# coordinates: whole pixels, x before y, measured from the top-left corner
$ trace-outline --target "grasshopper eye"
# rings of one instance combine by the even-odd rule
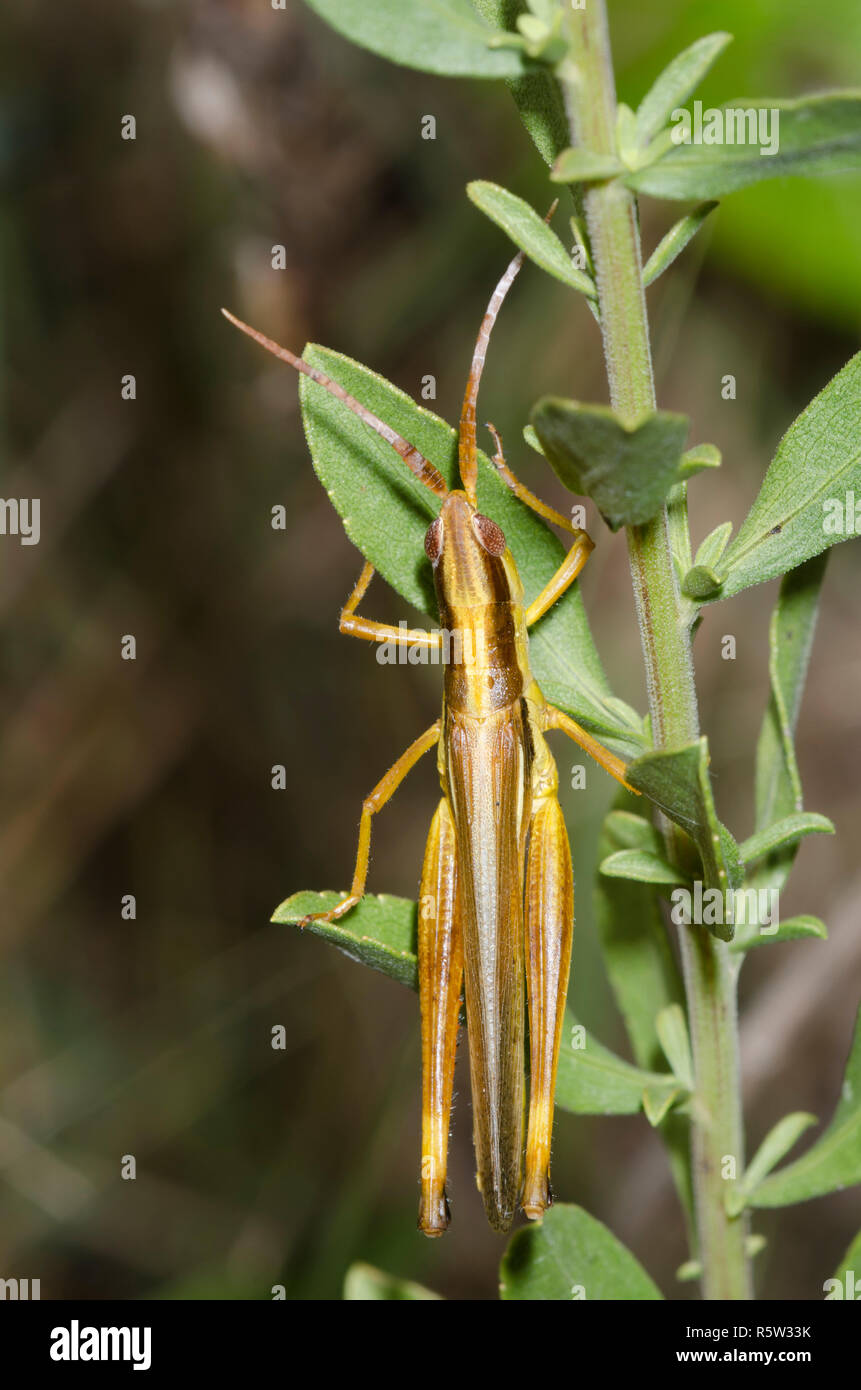
[[[430,525],[425,535],[425,549],[428,559],[435,565],[439,559],[442,551],[443,533],[443,525],[442,518],[438,516]]]
[[[479,513],[475,513],[472,518],[473,528],[483,548],[493,556],[500,556],[506,548],[506,542],[503,530],[491,519]]]

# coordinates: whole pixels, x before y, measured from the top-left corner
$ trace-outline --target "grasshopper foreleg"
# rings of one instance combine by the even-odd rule
[[[421,629],[396,628],[392,625],[365,618],[356,612],[357,607],[366,593],[376,569],[367,562],[341,612],[339,623],[339,632],[369,641],[393,641],[397,643],[437,650],[441,648],[440,633]]]
[[[527,628],[533,626],[566,591],[579,575],[594,547],[594,543],[586,532],[574,526],[571,520],[537,498],[512,472],[505,462],[500,435],[493,425],[488,423],[487,427],[494,438],[496,450],[492,461],[509,489],[528,507],[535,513],[566,530],[575,537],[574,542],[558,569],[535,599],[527,608],[525,614]]]

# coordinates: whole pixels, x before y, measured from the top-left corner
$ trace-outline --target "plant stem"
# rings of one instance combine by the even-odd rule
[[[703,1297],[717,1301],[751,1298],[745,1219],[729,1219],[725,1209],[724,1161],[732,1157],[739,1178],[743,1168],[743,1142],[734,971],[725,945],[700,926],[681,927],[680,945],[695,1069],[695,1100],[691,1123],[692,1172]],[[637,209],[634,198],[621,183],[611,182],[589,186],[584,202],[596,277],[611,401],[615,409],[630,419],[655,408],[655,393],[644,289]],[[673,562],[669,517],[666,507],[651,523],[627,529],[629,557],[646,671],[654,747],[677,747],[696,740],[699,728],[690,635]],[[572,68],[562,76],[574,141],[598,153],[615,154],[615,87],[604,0],[588,0],[587,8],[569,12]],[[681,832],[665,821],[668,853],[677,860]],[[674,526],[686,525],[684,495],[673,498]]]

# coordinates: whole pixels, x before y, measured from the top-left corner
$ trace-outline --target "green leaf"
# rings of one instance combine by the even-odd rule
[[[348,1270],[345,1278],[343,1297],[345,1301],[441,1301],[441,1296],[415,1282],[390,1275],[379,1269],[365,1263],[354,1263]]]
[[[676,479],[677,482],[685,482],[690,478],[702,471],[720,467],[722,455],[715,445],[703,444],[690,448],[684,452],[679,463]]]
[[[692,1092],[694,1088],[693,1062],[687,1023],[684,1010],[678,1002],[661,1009],[656,1021],[657,1032],[665,1055],[677,1080],[686,1092]]]
[[[829,1127],[816,1143],[798,1160],[768,1177],[754,1188],[749,1196],[749,1204],[758,1207],[783,1207],[861,1183],[861,1011],[859,1011],[852,1046],[846,1068],[840,1099]]]
[[[760,492],[741,528],[716,567],[722,586],[714,598],[724,598],[782,574],[854,534],[854,528],[833,529],[842,518],[847,493],[861,492],[861,352],[838,373],[789,428],[765,476]]]
[[[654,282],[676,259],[686,247],[711,213],[719,205],[714,200],[703,203],[692,212],[674,224],[661,241],[646,263],[643,270],[643,282],[646,287]]]
[[[767,1134],[754,1157],[748,1165],[741,1181],[727,1193],[726,1208],[730,1216],[738,1216],[746,1205],[748,1197],[780,1161],[794,1146],[803,1133],[813,1125],[818,1124],[818,1116],[805,1112],[794,1112],[783,1117]]]
[[[544,456],[543,449],[536,433],[532,425],[526,425],[523,429],[522,433],[525,441],[532,449],[543,457]]]
[[[488,27],[478,15],[469,0],[373,0],[372,4],[367,0],[305,0],[311,8],[341,34],[356,44],[396,63],[439,75],[486,78],[515,78],[527,69],[526,56],[516,48],[494,48],[489,46],[494,37],[502,37],[499,30]]]
[[[605,818],[604,832],[611,840],[614,848],[625,849],[640,849],[659,854],[663,848],[662,837],[652,822],[643,816],[626,808],[634,799],[622,789],[617,795],[624,804],[610,811]]]
[[[431,569],[424,552],[424,535],[441,502],[415,479],[388,445],[320,385],[302,376],[299,388],[306,436],[316,472],[343,521],[347,536],[407,603],[428,615],[437,612]],[[530,661],[544,695],[622,753],[643,745],[644,737],[640,718],[612,696],[591,636],[578,585],[530,632]],[[417,447],[452,484],[456,474],[457,435],[449,425],[372,371],[351,359],[312,344],[304,352],[305,359],[328,374]],[[514,497],[488,459],[479,454],[478,502],[481,510],[499,523],[504,531],[530,603],[557,570],[565,550],[545,524]]]
[[[719,591],[721,581],[714,569],[726,548],[732,529],[732,522],[726,522],[719,526],[704,539],[697,552],[694,565],[690,566],[689,555],[687,561],[689,567],[685,571],[683,561],[680,567],[682,594],[696,602]],[[714,446],[704,445],[687,453],[695,453],[712,450]],[[720,453],[715,449],[718,465],[720,462]]]
[[[617,104],[615,133],[616,141],[616,147],[620,160],[629,168],[637,167],[637,159],[641,152],[638,146],[636,119],[634,113],[628,105],[621,102]]]
[[[778,601],[771,618],[769,633],[769,669],[771,694],[758,741],[756,757],[755,827],[759,833],[770,825],[802,811],[802,790],[793,741],[815,628],[819,596],[827,558],[825,552],[788,574],[782,582]],[[783,887],[794,860],[797,848],[792,846],[770,855],[748,878],[757,887]]]
[[[818,918],[808,915],[800,915],[780,921],[777,932],[766,932],[756,922],[740,925],[729,948],[733,952],[744,952],[755,947],[775,942],[779,943],[801,939],[827,939],[827,930],[824,923]]]
[[[541,1221],[517,1232],[510,1241],[500,1269],[500,1297],[504,1300],[545,1300],[558,1301],[661,1300],[662,1294],[634,1257],[605,1226],[581,1208],[573,1205],[557,1204],[548,1211]]]
[[[709,759],[707,741],[704,737],[696,742],[677,749],[663,749],[643,756],[629,764],[626,777],[630,784],[648,796],[693,839],[700,854],[706,886],[726,893],[727,889],[740,887],[741,865],[737,846],[724,826],[717,820],[708,773]],[[733,938],[733,923],[725,922],[708,927],[714,934],[727,941]]]
[[[675,1080],[672,1076],[638,1068],[620,1058],[596,1039],[569,1011],[564,1024],[557,1076],[556,1104],[571,1113],[604,1115],[635,1114],[642,1108],[644,1091],[648,1089],[656,1096],[668,1094],[675,1089]]]
[[[834,834],[834,824],[826,817],[817,813],[796,813],[778,821],[751,836],[739,845],[742,860],[745,865],[752,864],[774,850],[797,844],[800,839],[812,833]]]
[[[707,535],[700,545],[696,553],[695,560],[696,565],[716,565],[726,549],[732,529],[732,522],[727,522],[720,525]]]
[[[612,178],[625,171],[621,161],[614,156],[600,154],[581,147],[567,147],[556,159],[550,174],[551,181],[559,183],[572,184],[601,181]]]
[[[639,106],[637,113],[637,132],[640,145],[645,147],[664,127],[675,109],[683,105],[703,79],[724,48],[732,41],[732,34],[717,31],[698,40],[678,55],[659,76]]]
[[[629,422],[605,405],[589,405],[554,397],[543,397],[532,410],[531,418],[544,452],[561,481],[572,493],[590,496],[611,529],[644,523],[658,513],[675,481],[690,422],[683,416],[662,411],[650,411]]]
[[[614,852],[600,862],[599,872],[607,877],[627,879],[655,885],[684,885],[690,881],[680,871],[668,863],[661,855],[647,850],[629,849]]]
[[[475,181],[467,185],[467,192],[472,202],[509,236],[514,243],[536,264],[558,280],[592,298],[598,293],[591,278],[573,264],[571,257],[560,239],[530,205],[503,187],[486,181]]]
[[[352,960],[368,966],[413,989],[417,989],[417,904],[413,901],[388,895],[366,895],[358,905],[337,922],[311,922],[303,930],[334,945]],[[278,906],[271,919],[273,923],[295,925],[309,913],[329,911],[345,896],[334,892],[319,893],[304,891],[293,895]]]
[[[735,142],[736,128],[723,125],[724,143],[696,143],[696,130],[691,135],[691,143],[679,143],[661,159],[641,170],[625,175],[625,183],[635,191],[659,198],[687,200],[720,197],[765,179],[801,175],[857,172],[861,165],[861,93],[852,91],[809,96],[794,100],[735,101],[720,108],[721,112],[750,112],[761,133],[755,143],[727,143],[725,137],[729,133]],[[775,120],[773,112],[777,113],[779,141],[775,152],[765,155]],[[744,124],[751,119],[743,115],[729,119]],[[681,125],[673,132],[676,140],[680,139]]]

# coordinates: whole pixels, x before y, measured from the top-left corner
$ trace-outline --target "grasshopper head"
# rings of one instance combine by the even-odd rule
[[[479,512],[463,491],[452,491],[446,498],[439,514],[429,527],[425,539],[425,551],[434,568],[435,580],[441,611],[452,611],[508,602],[512,599],[511,573],[513,568],[504,533],[499,525]]]

